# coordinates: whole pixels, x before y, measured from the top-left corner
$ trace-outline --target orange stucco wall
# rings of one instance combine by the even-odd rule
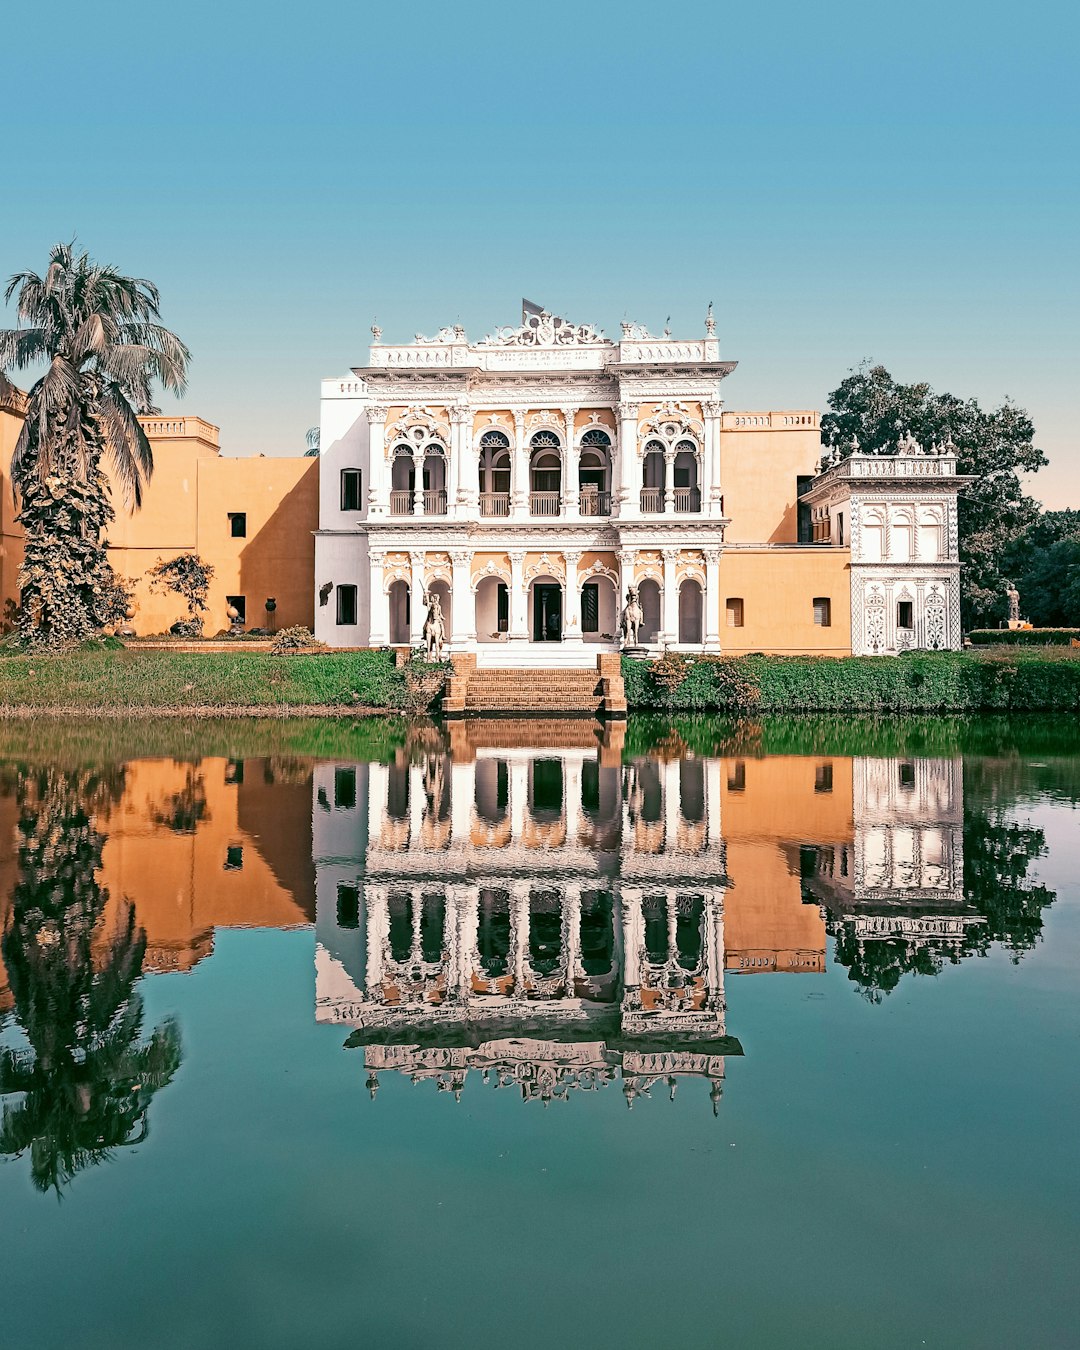
[[[725,515],[731,520],[724,537],[727,543],[797,543],[797,477],[815,475],[822,450],[816,414],[802,414],[814,425],[742,428],[738,423],[751,417],[781,421],[785,414],[744,414],[724,412],[720,435],[720,461]]]
[[[314,625],[314,552],[312,535],[318,524],[318,458],[221,457],[216,427],[197,417],[143,419],[154,453],[154,472],[139,511],[130,513],[119,493],[114,493],[115,521],[108,540],[112,564],[119,575],[136,584],[134,628],[140,636],[163,631],[187,613],[179,596],[151,592],[146,572],[158,562],[192,551],[215,568],[204,629],[210,635],[228,626],[226,596],[245,595],[247,626],[266,626],[265,600],[271,596],[278,602],[273,626]],[[17,597],[17,574],[22,558],[22,531],[15,521],[9,470],[11,453],[22,422],[17,416],[0,408],[0,527],[0,603]],[[248,518],[245,538],[232,538],[230,512],[244,512]]]
[[[837,548],[794,547],[789,548],[725,549],[720,560],[720,638],[722,650],[732,655],[750,652],[850,655],[850,550]],[[831,601],[831,624],[827,628],[814,623],[813,600],[819,596]],[[728,627],[727,599],[742,598],[744,627]]]

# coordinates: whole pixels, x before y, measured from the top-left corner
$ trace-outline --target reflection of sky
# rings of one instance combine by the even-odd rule
[[[20,96],[9,111],[9,141],[22,166],[16,209],[0,215],[0,273],[42,265],[47,245],[76,231],[93,253],[161,283],[169,317],[197,355],[188,407],[221,424],[229,452],[298,451],[317,412],[318,378],[362,362],[373,315],[393,341],[460,320],[474,336],[515,319],[521,294],[614,333],[623,316],[689,336],[700,331],[708,299],[717,301],[722,348],[743,363],[724,391],[731,407],[818,407],[850,366],[870,355],[897,375],[996,403],[1008,392],[1031,411],[1053,464],[1036,482],[1050,505],[1078,500],[1078,469],[1066,458],[1077,344],[1076,9],[1059,4],[1016,10],[1001,3],[907,4],[902,15],[846,0],[823,6],[686,4],[664,10],[551,3],[539,9],[480,2],[467,11],[422,0],[406,8],[311,3],[262,13],[192,0],[181,26],[113,0],[93,27],[70,0],[36,8],[24,2],[4,30],[11,50],[38,49],[75,24],[86,71],[124,70],[123,79],[58,81],[44,101]],[[86,148],[97,138],[121,167],[119,183]]]

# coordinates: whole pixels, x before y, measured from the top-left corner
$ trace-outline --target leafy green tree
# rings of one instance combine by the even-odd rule
[[[975,400],[934,392],[927,383],[899,384],[884,367],[864,364],[853,371],[828,397],[829,411],[822,418],[822,436],[844,455],[851,453],[855,437],[862,452],[893,453],[899,438],[909,432],[926,448],[951,439],[957,455],[959,473],[975,476],[959,498],[959,550],[962,563],[962,608],[965,627],[985,626],[1006,617],[1004,552],[1038,517],[1038,505],[1024,492],[1020,475],[1035,472],[1048,461],[1034,443],[1034,427],[1027,413],[1007,400],[994,411],[984,411]]]
[[[25,271],[10,278],[4,299],[17,295],[18,328],[0,331],[0,394],[12,390],[6,372],[46,367],[26,395],[24,423],[12,457],[11,473],[25,535],[25,558],[18,577],[22,595],[20,624],[23,637],[31,645],[63,647],[82,640],[124,617],[121,596],[105,551],[105,533],[115,516],[103,464],[107,461],[129,509],[137,508],[153,467],[151,447],[137,415],[152,413],[155,383],[178,394],[184,392],[189,352],[182,342],[159,322],[159,293],[149,281],[124,276],[75,252],[72,243],[54,246],[45,276]]]
[[[1021,594],[1021,614],[1037,627],[1080,627],[1080,510],[1063,510],[1043,513],[1007,548],[1003,565]]]
[[[202,561],[198,555],[189,553],[157,564],[147,572],[152,590],[163,593],[175,593],[185,600],[188,611],[188,619],[173,626],[173,631],[184,636],[200,636],[203,629],[202,615],[208,610],[207,601],[210,583],[215,571],[213,566]]]
[[[175,1075],[181,1056],[177,1027],[167,1020],[144,1041],[142,1003],[133,986],[141,973],[146,940],[128,903],[114,933],[103,934],[99,925],[108,896],[97,880],[104,838],[95,825],[95,812],[119,796],[123,770],[107,774],[51,768],[17,773],[19,878],[13,890],[12,916],[2,944],[17,1016],[27,1047],[0,1049],[0,1094],[22,1094],[21,1101],[5,1105],[0,1125],[0,1154],[19,1155],[28,1152],[32,1180],[37,1189],[61,1191],[83,1169],[109,1159],[116,1149],[140,1142],[147,1133],[150,1100]]]

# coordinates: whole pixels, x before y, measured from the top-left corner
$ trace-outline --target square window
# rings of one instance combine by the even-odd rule
[[[741,792],[745,791],[745,762],[740,760],[736,762],[729,772],[728,779],[728,790],[734,792]]]
[[[361,511],[361,470],[354,468],[342,469],[341,476],[341,511]]]
[[[227,847],[226,859],[224,866],[224,870],[241,870],[243,866],[243,848],[240,844]]]
[[[237,622],[241,624],[246,623],[246,596],[242,595],[226,596],[226,605],[235,608],[237,612]]]
[[[914,790],[915,784],[915,768],[913,763],[908,762],[900,763],[899,770],[899,786],[905,790]]]
[[[247,521],[246,512],[229,512],[228,516],[230,523],[230,529],[231,537],[236,538],[244,538],[247,534]]]
[[[813,599],[813,616],[815,625],[825,627],[831,626],[831,600],[826,597],[818,597]]]
[[[744,603],[742,598],[727,598],[726,605],[727,627],[744,627]]]
[[[833,789],[833,765],[829,763],[816,766],[815,771],[815,780],[814,791],[820,793],[831,793]]]
[[[342,809],[353,809],[356,804],[356,773],[355,768],[336,768],[334,775],[334,787],[335,807]]]
[[[357,624],[357,587],[353,585],[339,585],[337,589],[337,616],[336,621],[339,626],[352,626]]]

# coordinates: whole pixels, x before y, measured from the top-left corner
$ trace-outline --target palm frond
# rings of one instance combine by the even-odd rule
[[[129,510],[141,507],[143,487],[151,478],[154,466],[152,448],[144,430],[121,385],[114,381],[105,385],[101,400],[102,429],[114,474]]]

